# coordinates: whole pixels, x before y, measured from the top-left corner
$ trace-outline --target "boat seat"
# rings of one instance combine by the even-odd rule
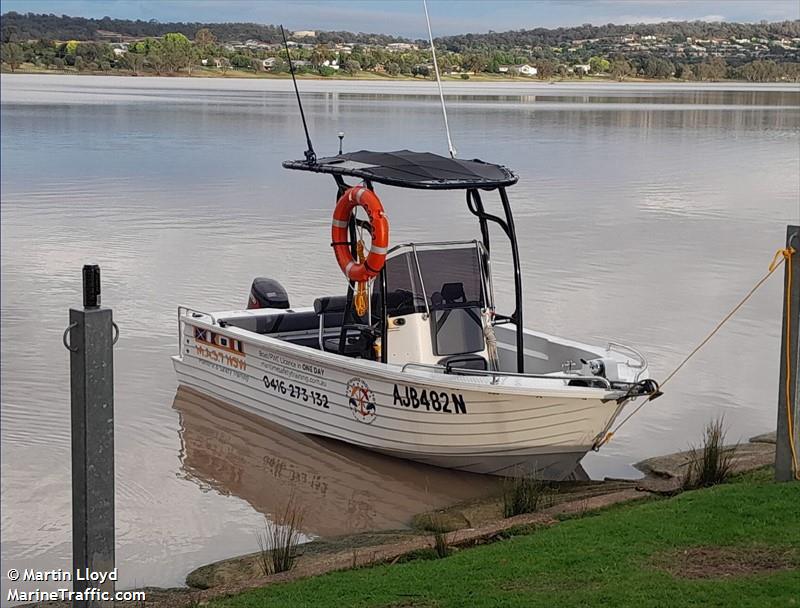
[[[367,325],[356,324],[358,325],[346,325],[344,328],[345,334],[344,355],[357,358],[372,359],[374,358],[373,346],[378,335],[374,328]],[[340,337],[324,339],[320,334],[320,342],[323,350],[331,352],[339,353]]]
[[[321,317],[314,311],[295,311],[289,310],[283,313],[237,318],[219,319],[222,326],[229,325],[264,335],[279,333],[288,333],[313,330],[319,327]],[[331,313],[324,318],[324,326],[328,328],[342,326],[343,313]]]
[[[464,355],[454,355],[440,359],[438,363],[446,368],[446,373],[452,373],[452,369],[480,370],[484,371],[488,369],[488,365],[487,361],[483,356],[475,354],[466,354]]]
[[[338,296],[326,296],[315,299],[313,305],[314,310],[317,315],[328,313],[344,313],[347,303],[347,296],[343,295]]]

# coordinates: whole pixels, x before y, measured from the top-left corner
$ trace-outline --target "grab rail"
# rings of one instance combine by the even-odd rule
[[[210,318],[213,325],[218,325],[217,320],[213,314],[204,312],[185,306],[179,305],[177,308],[178,340],[178,355],[182,355],[182,335],[181,318],[182,312],[191,313],[194,318],[199,318],[203,316]]]
[[[621,354],[632,354],[637,360],[636,364],[632,364],[629,360],[626,364],[634,368],[638,368],[639,372],[635,376],[635,380],[637,383],[641,375],[649,368],[649,363],[645,355],[636,349],[627,345],[615,342],[609,342],[608,344],[607,351],[615,350]]]
[[[449,371],[458,375],[467,375],[490,376],[493,378],[493,383],[497,382],[498,377],[517,377],[541,379],[554,380],[578,380],[590,382],[598,382],[602,383],[605,389],[611,390],[612,386],[610,381],[604,377],[596,376],[560,375],[537,374],[513,372],[508,372],[488,370],[449,368]],[[406,368],[411,367],[417,367],[437,370],[448,371],[448,367],[438,364],[430,364],[410,362],[403,365],[400,372],[405,372]]]

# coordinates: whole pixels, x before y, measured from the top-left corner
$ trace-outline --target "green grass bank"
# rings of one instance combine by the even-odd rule
[[[562,522],[556,526],[521,533],[495,543],[461,550],[443,559],[420,559],[333,573],[289,583],[277,584],[210,602],[211,608],[314,607],[434,608],[552,606],[566,607],[723,606],[727,607],[800,606],[800,484],[775,484],[768,469],[738,477],[734,482],[669,498],[618,506]]]

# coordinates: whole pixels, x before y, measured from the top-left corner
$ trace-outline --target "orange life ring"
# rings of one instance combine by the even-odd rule
[[[380,200],[374,192],[363,186],[356,186],[346,190],[338,200],[333,214],[332,229],[332,244],[338,264],[349,280],[357,282],[366,281],[378,275],[384,264],[389,242],[389,225]],[[363,262],[353,258],[349,241],[348,227],[352,212],[356,206],[361,206],[367,213],[371,227],[371,249]]]

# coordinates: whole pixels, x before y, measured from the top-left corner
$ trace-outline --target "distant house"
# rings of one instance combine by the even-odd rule
[[[538,72],[537,68],[529,65],[530,64],[521,64],[517,65],[502,65],[498,66],[498,71],[501,73],[508,73],[526,76],[536,76]]]
[[[335,70],[339,70],[340,68],[337,58],[332,60],[327,60],[323,61],[322,65],[325,67],[328,67]]]
[[[584,74],[588,74],[591,70],[591,66],[588,64],[578,64],[574,66],[573,67],[573,72],[577,73],[578,72],[583,72]]]
[[[414,50],[418,50],[418,46],[414,44],[408,43],[390,43],[386,45],[386,50],[393,52],[407,51]]]
[[[277,58],[274,57],[270,57],[265,59],[262,61],[262,67],[266,70],[270,70],[274,68],[276,61],[277,63]]]
[[[316,38],[316,31],[310,30],[299,30],[293,32],[292,35],[297,38]]]

